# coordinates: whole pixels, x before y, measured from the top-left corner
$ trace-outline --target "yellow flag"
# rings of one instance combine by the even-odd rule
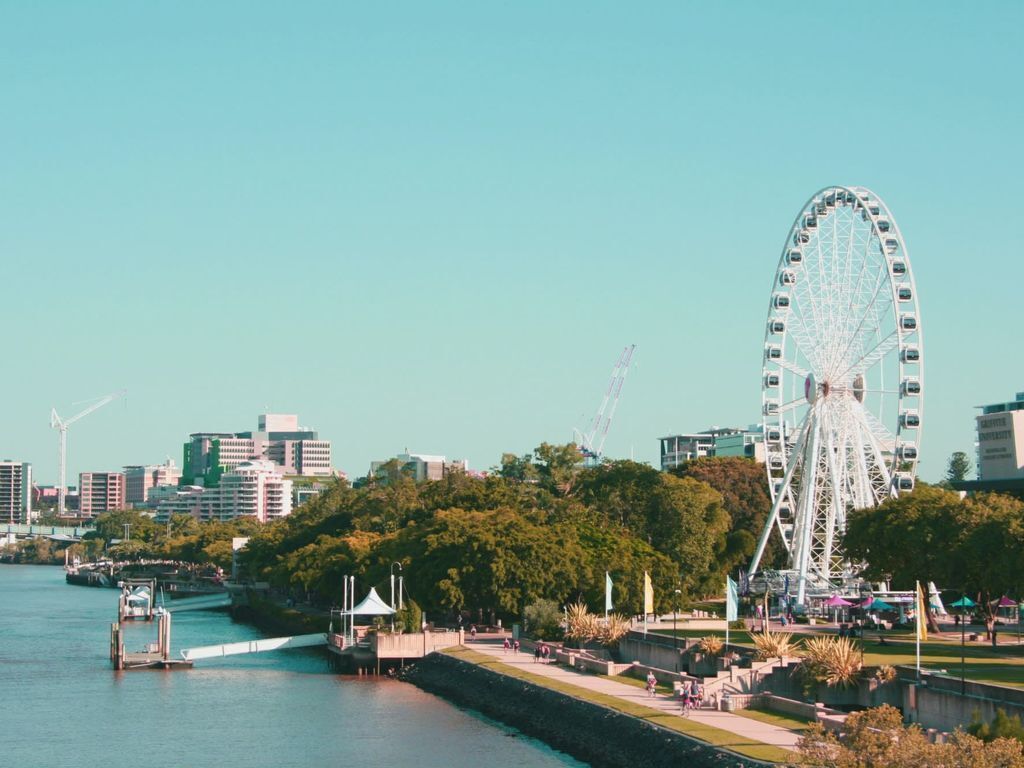
[[[644,610],[645,614],[650,614],[654,613],[654,595],[652,583],[649,574],[645,570],[644,575]]]
[[[926,608],[927,606],[920,583],[916,582],[916,597],[915,595],[916,604],[915,611],[917,619],[916,624],[916,636],[918,640],[927,641],[927,619]]]

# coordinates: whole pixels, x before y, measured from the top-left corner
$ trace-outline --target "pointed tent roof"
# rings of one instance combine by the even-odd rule
[[[367,596],[357,605],[352,609],[351,614],[356,615],[387,615],[394,614],[395,610],[390,607],[379,596],[374,588],[371,588]]]

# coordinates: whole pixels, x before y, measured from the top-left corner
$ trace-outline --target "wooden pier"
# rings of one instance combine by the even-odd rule
[[[123,629],[120,621],[111,624],[110,659],[115,670],[189,669],[193,666],[192,660],[172,659],[170,655],[171,623],[171,613],[161,611],[158,615],[157,634],[157,642],[148,644],[144,650],[135,652],[125,651]]]
[[[327,638],[327,647],[341,667],[346,671],[359,674],[380,674],[382,669],[392,669],[403,666],[407,660],[419,659],[442,649],[464,644],[464,631],[425,631],[417,633],[390,634],[384,633],[366,633],[367,627],[356,627],[354,633],[347,638],[344,633],[330,632]]]

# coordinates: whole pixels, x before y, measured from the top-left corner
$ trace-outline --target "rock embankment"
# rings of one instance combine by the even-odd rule
[[[401,678],[420,688],[513,727],[597,768],[632,766],[639,768],[705,768],[742,768],[767,765],[713,747],[685,736],[591,703],[442,654],[433,654],[402,671]]]

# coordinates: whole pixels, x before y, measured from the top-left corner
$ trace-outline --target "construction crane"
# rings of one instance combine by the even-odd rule
[[[67,447],[67,435],[68,427],[84,417],[126,394],[128,390],[121,390],[99,398],[83,411],[67,419],[62,419],[58,414],[55,408],[51,409],[50,426],[59,431],[58,481],[58,517],[63,517],[65,513],[66,479]]]
[[[624,382],[636,344],[624,348],[613,369],[610,381],[602,401],[587,433],[581,433],[577,430],[580,450],[587,464],[597,464],[600,460],[611,422],[617,407]]]

